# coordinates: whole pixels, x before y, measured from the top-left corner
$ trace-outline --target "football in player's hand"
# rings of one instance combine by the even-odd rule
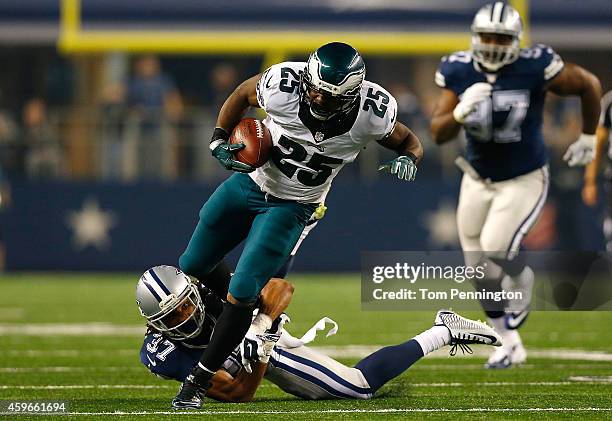
[[[269,131],[260,120],[250,118],[246,118],[241,120],[233,130],[230,136],[230,143],[244,143],[246,147],[235,154],[236,159],[241,162],[252,166],[256,168],[261,166],[269,160],[272,147],[272,139]]]

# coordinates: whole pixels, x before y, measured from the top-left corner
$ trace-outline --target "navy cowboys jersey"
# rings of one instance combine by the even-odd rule
[[[479,65],[474,61],[470,52],[459,52],[443,57],[434,80],[438,86],[452,90],[459,98],[468,87],[479,82],[489,82],[493,87],[491,100],[481,102],[476,111],[469,115],[464,124],[465,133],[468,140],[467,153],[468,160],[481,177],[497,181],[510,179],[530,172],[547,164],[547,154],[542,132],[543,110],[547,84],[560,73],[564,65],[563,61],[549,46],[537,45],[531,48],[522,49],[519,58],[514,62],[501,68],[497,73],[485,73]]]

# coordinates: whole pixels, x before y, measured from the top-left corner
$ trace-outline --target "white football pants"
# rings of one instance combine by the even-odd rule
[[[305,399],[336,399],[340,398],[357,399],[368,399],[372,397],[372,392],[369,385],[362,372],[357,368],[349,367],[314,349],[306,346],[301,346],[294,348],[287,348],[275,347],[270,358],[265,378],[275,384],[286,392]]]
[[[495,257],[511,260],[516,256],[523,238],[536,221],[546,201],[549,183],[549,175],[548,166],[539,169],[515,178],[498,182],[491,182],[480,179],[476,180],[467,174],[463,175],[457,214],[457,224],[461,245],[464,252],[467,265],[476,265],[484,253],[488,257]]]

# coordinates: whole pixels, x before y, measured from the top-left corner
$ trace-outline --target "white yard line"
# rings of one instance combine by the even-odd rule
[[[121,325],[109,323],[54,324],[27,324],[5,323],[0,325],[0,336],[56,336],[60,335],[71,336],[95,336],[128,337],[143,335],[145,331],[145,327],[141,325]],[[612,362],[612,353],[597,351],[566,349],[529,349],[529,356],[534,358]],[[342,346],[313,346],[318,350],[333,358],[362,358],[381,348],[381,345],[344,345]],[[457,355],[468,358],[474,356],[480,357],[487,356],[491,351],[486,347],[474,347],[474,354],[468,355]],[[431,354],[426,358],[448,358],[448,349],[442,349]],[[64,351],[55,351],[57,356],[72,356],[71,352],[87,352],[78,350],[66,350]],[[18,354],[22,351],[14,351]]]
[[[567,360],[605,362],[612,362],[612,353],[577,349],[546,349],[528,348],[529,357],[540,359]],[[106,350],[102,349],[94,350],[22,350],[10,350],[6,353],[11,356],[44,357],[56,356],[61,357],[75,357],[83,355],[90,356],[108,356],[110,351],[114,355],[129,356],[138,354],[138,349],[132,349]],[[313,346],[311,347],[333,358],[363,358],[380,349],[380,345],[346,345],[344,346]],[[459,354],[451,358],[448,353],[448,348],[443,348],[428,355],[427,359],[435,358],[439,359],[485,357],[489,355],[491,349],[481,346],[475,346],[472,354]],[[461,368],[475,368],[461,365]],[[453,369],[446,366],[444,369]],[[436,369],[432,365],[431,369]]]
[[[585,382],[589,383],[593,382],[606,383],[612,383],[612,376],[570,376],[569,379],[570,380],[574,382]]]
[[[534,358],[568,360],[597,361],[612,362],[612,353],[596,351],[569,349],[535,349],[528,348],[528,356]],[[333,358],[362,358],[381,348],[380,346],[362,345],[349,345],[345,346],[320,346],[312,347]],[[454,358],[486,357],[491,353],[491,348],[480,346],[473,346],[474,354],[457,354]],[[448,348],[443,348],[433,353],[427,355],[426,359],[437,358],[451,358],[448,353]]]
[[[114,367],[110,366],[58,366],[36,367],[0,367],[0,373],[56,373],[79,372],[99,371],[110,372],[137,371],[145,369],[139,365],[135,365],[133,366]]]
[[[545,381],[523,382],[477,382],[471,383],[467,382],[443,382],[421,383],[407,383],[408,387],[420,388],[437,387],[443,388],[450,387],[514,386],[574,386],[578,383],[595,385],[596,384],[606,384],[611,382],[612,380],[605,376],[600,377],[570,377],[568,381]],[[178,383],[170,382],[166,384],[101,384],[95,385],[91,384],[73,385],[0,385],[0,390],[53,390],[76,389],[176,389]],[[259,387],[274,387],[274,385],[265,383]]]
[[[169,384],[149,385],[127,384],[119,384],[111,385],[107,384],[95,385],[88,384],[78,385],[0,385],[0,390],[59,390],[82,389],[167,389],[169,388],[176,389],[178,383],[167,383]]]
[[[54,349],[28,349],[24,350],[11,350],[5,351],[6,355],[24,357],[67,357],[90,356],[101,356],[108,357],[109,351],[105,349],[66,349],[62,350]],[[140,351],[137,349],[112,349],[112,355],[130,356],[137,355]]]
[[[0,373],[36,372],[41,371],[54,372],[85,371],[89,370],[104,371],[141,370],[145,368],[137,364],[133,366],[116,367],[108,366],[47,366],[43,368],[39,366],[0,367]],[[58,357],[101,356],[109,356],[109,350],[24,350],[20,351],[10,350],[6,354],[13,356],[40,358]],[[426,364],[413,366],[411,370],[441,371],[466,370],[483,370],[483,364],[478,364],[464,362],[460,364]],[[593,369],[610,368],[611,366],[604,362],[600,364],[588,363],[590,364],[582,364],[578,362],[569,363],[550,364],[545,367],[548,369]],[[124,350],[112,350],[112,355],[135,356],[138,350],[128,349]],[[520,369],[534,369],[539,366],[536,364],[522,364]]]
[[[317,410],[280,410],[276,411],[268,410],[243,410],[221,411],[208,411],[204,410],[192,411],[143,411],[125,412],[121,411],[109,412],[73,412],[59,413],[57,414],[80,416],[123,416],[140,415],[144,416],[155,415],[169,415],[176,416],[183,415],[190,416],[213,415],[233,415],[248,414],[252,415],[263,414],[322,414],[355,414],[362,413],[366,414],[373,413],[453,413],[503,412],[518,413],[526,412],[530,413],[549,412],[611,412],[612,408],[586,407],[582,408],[563,407],[559,408],[465,408],[461,409],[441,408],[391,408],[369,409],[339,409]],[[15,415],[14,413],[2,412],[0,415]],[[47,414],[38,414],[30,413],[27,415],[49,415]]]
[[[0,324],[0,336],[12,336],[16,335],[35,336],[54,336],[58,335],[71,336],[132,336],[145,334],[145,325],[122,325],[107,323],[53,324],[32,324],[28,323],[24,324],[6,324]]]

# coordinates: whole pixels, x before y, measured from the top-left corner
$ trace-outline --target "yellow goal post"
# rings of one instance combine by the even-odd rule
[[[111,29],[97,30],[86,30],[82,29],[81,0],[61,0],[60,9],[60,29],[58,41],[58,50],[67,54],[99,53],[113,51],[122,51],[132,53],[141,53],[150,52],[162,54],[233,54],[264,55],[263,68],[282,60],[291,55],[307,53],[332,40],[340,40],[352,45],[365,55],[405,55],[444,54],[454,51],[467,49],[469,45],[469,30],[458,32],[420,32],[398,31],[384,32],[366,31],[362,32],[350,31],[302,31],[273,30],[251,31],[227,30],[223,31],[191,30],[115,30]],[[524,29],[523,44],[529,45],[529,0],[511,0],[510,3],[519,11],[524,21]]]

